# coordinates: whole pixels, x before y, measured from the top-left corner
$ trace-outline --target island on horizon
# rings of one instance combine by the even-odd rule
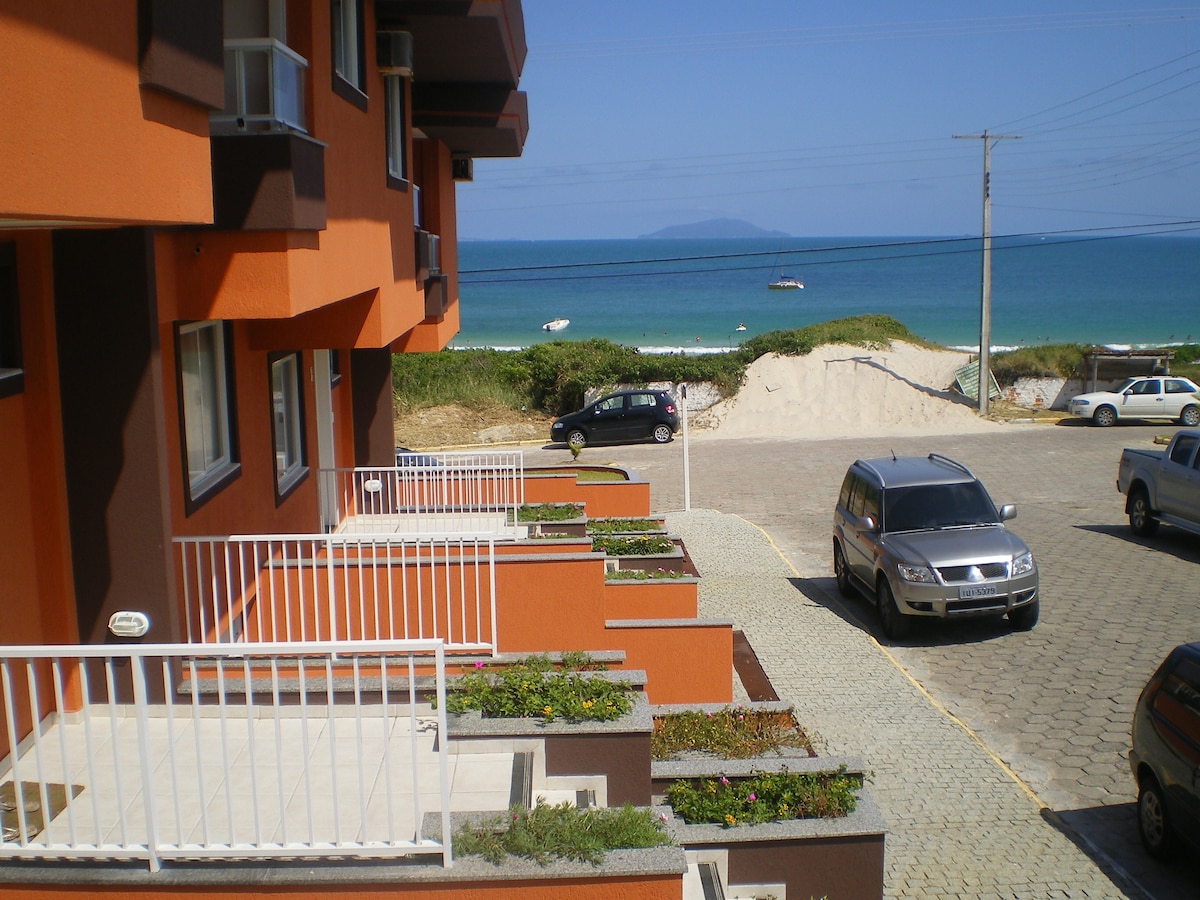
[[[728,218],[717,218],[685,225],[670,226],[648,234],[639,235],[637,239],[716,239],[774,237],[785,238],[791,236],[783,231],[762,229],[747,221]]]

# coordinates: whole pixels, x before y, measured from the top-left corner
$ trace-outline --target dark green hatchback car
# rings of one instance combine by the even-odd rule
[[[1129,756],[1132,773],[1138,785],[1138,821],[1141,838],[1147,852],[1158,858],[1169,858],[1185,843],[1200,853],[1200,641],[1178,646],[1170,653],[1145,686],[1136,705],[1132,728],[1132,746]]]

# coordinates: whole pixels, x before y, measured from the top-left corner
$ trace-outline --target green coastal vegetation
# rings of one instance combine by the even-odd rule
[[[499,404],[515,409],[538,409],[557,416],[581,407],[586,389],[621,383],[638,385],[656,381],[713,383],[726,397],[737,393],[747,367],[763,354],[804,355],[825,344],[839,343],[872,348],[899,341],[933,349],[948,349],[917,337],[896,319],[885,315],[863,315],[818,323],[798,329],[774,331],[752,337],[728,353],[689,355],[643,354],[632,348],[601,339],[544,342],[521,350],[447,350],[437,353],[392,354],[393,382],[397,410],[403,412],[453,403],[469,408]],[[1068,377],[1079,370],[1089,344],[1044,344],[992,354],[992,370],[1000,386],[1008,386],[1021,377]],[[1189,344],[1176,348],[1171,372],[1195,379],[1200,375],[1200,344]]]

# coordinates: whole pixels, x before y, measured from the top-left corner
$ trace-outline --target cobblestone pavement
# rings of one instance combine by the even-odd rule
[[[1128,425],[1103,429],[1066,424],[1008,426],[983,435],[794,441],[692,439],[689,444],[691,514],[671,517],[700,566],[706,613],[732,616],[746,633],[781,696],[795,703],[806,723],[820,732],[829,752],[863,756],[875,773],[872,790],[889,820],[886,891],[888,897],[1200,897],[1200,860],[1188,858],[1167,866],[1149,860],[1138,845],[1134,815],[1135,790],[1126,762],[1132,709],[1142,684],[1172,646],[1200,638],[1200,539],[1165,527],[1149,540],[1131,536],[1114,483],[1122,446],[1152,446],[1153,435],[1173,430],[1167,425]],[[967,464],[980,476],[998,504],[1016,502],[1020,515],[1011,525],[1032,548],[1040,565],[1043,619],[1030,633],[1012,632],[1003,621],[926,624],[900,645],[885,642],[867,600],[842,600],[833,585],[830,555],[832,510],[843,473],[854,458],[886,455],[942,452]],[[668,446],[589,447],[579,461],[630,466],[651,483],[655,512],[683,509],[683,446],[679,440]],[[730,513],[764,530],[791,566],[780,569],[766,536],[753,542]],[[567,457],[565,449],[526,451],[527,465]]]

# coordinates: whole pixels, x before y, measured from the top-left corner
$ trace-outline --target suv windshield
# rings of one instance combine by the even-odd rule
[[[885,489],[882,527],[885,531],[892,532],[934,529],[958,526],[990,525],[999,523],[999,517],[992,502],[979,482],[923,485]]]

